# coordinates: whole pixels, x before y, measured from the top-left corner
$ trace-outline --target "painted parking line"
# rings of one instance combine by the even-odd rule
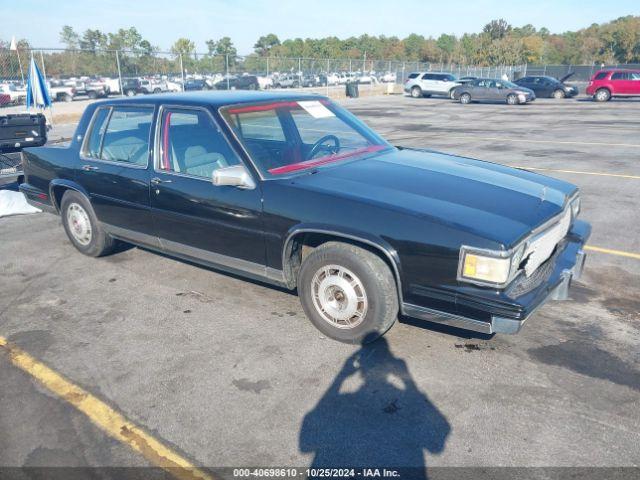
[[[640,180],[640,175],[620,174],[609,173],[603,172],[598,172],[582,171],[562,169],[555,169],[538,167],[534,167],[514,165],[504,165],[509,167],[516,168],[525,170],[538,171],[542,171],[564,173],[576,174],[585,175],[600,176],[621,178]]]
[[[625,257],[640,260],[640,254],[634,253],[618,250],[605,248],[601,247],[586,245],[583,249],[595,252],[608,254]]]
[[[54,394],[74,407],[89,418],[93,423],[110,436],[138,452],[152,464],[165,470],[180,480],[211,480],[213,477],[196,467],[180,455],[149,434],[105,403],[63,377],[16,346],[9,343],[4,337],[0,336],[0,348],[8,352],[10,360],[13,364],[34,378]]]

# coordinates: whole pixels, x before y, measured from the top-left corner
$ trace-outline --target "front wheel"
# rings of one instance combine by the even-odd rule
[[[82,253],[89,256],[96,257],[106,255],[112,251],[115,243],[114,239],[105,232],[97,219],[89,202],[86,197],[79,193],[68,189],[63,195],[61,205],[61,214],[63,226],[70,240],[77,249]]]
[[[507,104],[511,105],[515,105],[518,104],[518,99],[516,95],[514,94],[509,94],[506,99]]]
[[[566,95],[564,91],[560,89],[558,89],[553,92],[552,97],[555,99],[561,99],[565,98]]]
[[[471,101],[471,97],[469,93],[462,93],[460,97],[460,103],[463,104],[469,104]]]
[[[318,247],[304,259],[298,277],[298,292],[302,306],[308,318],[325,335],[341,342],[358,344],[371,342],[384,334],[396,321],[399,309],[397,289],[392,272],[388,266],[378,255],[357,246],[339,242],[328,242]]]
[[[411,96],[414,98],[419,98],[423,96],[423,94],[421,88],[417,86],[413,86],[411,90]]]

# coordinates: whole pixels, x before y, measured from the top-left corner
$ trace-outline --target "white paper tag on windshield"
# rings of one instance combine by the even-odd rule
[[[306,111],[315,118],[320,118],[332,117],[336,116],[319,101],[298,101],[297,103]]]

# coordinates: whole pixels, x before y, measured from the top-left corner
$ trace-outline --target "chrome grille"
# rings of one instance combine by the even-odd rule
[[[567,208],[559,221],[534,237],[528,244],[523,257],[527,259],[524,268],[527,278],[536,271],[540,265],[546,261],[552,254],[556,246],[567,234],[569,230],[571,222],[571,209]]]

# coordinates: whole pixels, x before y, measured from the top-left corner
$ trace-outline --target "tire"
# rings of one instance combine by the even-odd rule
[[[468,93],[466,92],[460,95],[460,103],[465,105],[471,103],[471,95]]]
[[[153,91],[154,94],[158,94],[162,92],[163,91],[159,88],[155,88]]]
[[[62,197],[61,206],[61,213],[62,221],[65,231],[71,242],[80,252],[88,256],[95,257],[103,256],[109,254],[113,249],[115,244],[115,240],[105,232],[100,223],[97,219],[90,203],[84,195],[72,190],[67,190]]]
[[[423,95],[421,88],[417,86],[415,86],[411,88],[410,92],[412,97],[415,98],[421,98]]]
[[[126,92],[126,96],[128,97],[132,97],[136,95],[136,92],[133,90],[127,90]]]
[[[518,99],[516,95],[514,94],[509,94],[506,98],[506,103],[509,105],[517,105],[518,103]]]
[[[328,337],[346,343],[358,344],[369,343],[381,336],[395,323],[399,311],[397,289],[393,275],[386,263],[377,255],[360,247],[340,242],[328,242],[316,248],[304,259],[298,277],[298,293],[304,311],[315,327]],[[352,312],[351,316],[347,318],[340,317]]]
[[[595,93],[593,97],[595,101],[601,102],[605,102],[610,100],[611,98],[611,93],[608,89],[604,88],[599,88]]]
[[[92,99],[96,99],[98,95],[97,94],[95,91],[88,91],[87,94],[88,98],[94,100]]]
[[[552,94],[552,98],[557,99],[564,99],[566,95],[564,91],[560,89],[556,89]]]

